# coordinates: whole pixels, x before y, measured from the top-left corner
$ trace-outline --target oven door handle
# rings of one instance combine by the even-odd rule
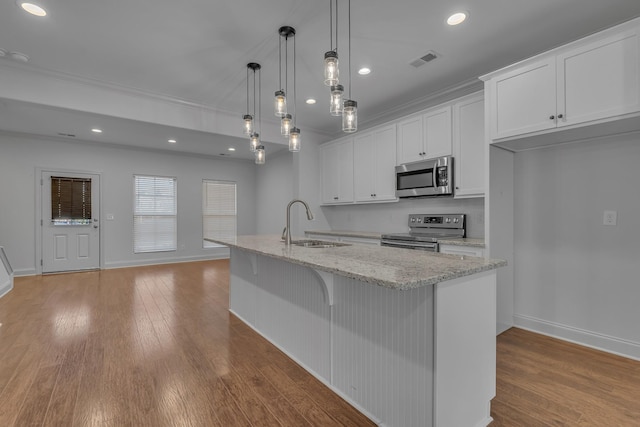
[[[401,248],[416,249],[421,249],[437,251],[438,245],[437,243],[412,242],[411,243],[394,241],[393,241],[384,239],[380,241],[382,246],[388,246]]]

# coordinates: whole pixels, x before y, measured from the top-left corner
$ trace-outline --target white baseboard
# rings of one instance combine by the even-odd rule
[[[31,268],[27,269],[21,269],[15,270],[13,271],[14,275],[14,277],[27,276],[31,276],[36,275],[36,270]]]
[[[105,263],[104,269],[112,269],[143,266],[178,263],[200,261],[223,259],[227,259],[229,258],[228,254],[208,254],[206,255],[190,256],[171,258],[146,259],[142,260],[133,260]]]
[[[7,293],[13,289],[13,286],[11,282],[4,286],[6,287],[0,288],[0,298],[7,294]]]
[[[514,315],[514,325],[519,328],[542,334],[588,347],[640,361],[640,343],[565,325],[523,315]]]

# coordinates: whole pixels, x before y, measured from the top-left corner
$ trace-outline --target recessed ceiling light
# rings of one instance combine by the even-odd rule
[[[19,3],[22,9],[31,14],[39,17],[43,17],[47,15],[47,14],[46,10],[42,8],[42,7],[32,3],[26,2],[21,2]]]
[[[97,133],[99,134],[103,132],[101,129],[97,128],[95,128],[91,129],[92,132]]]
[[[177,142],[177,140],[175,139],[169,139],[168,142],[172,144],[176,144]]]
[[[316,100],[313,98],[308,98],[305,102],[310,105],[316,104]]]
[[[229,147],[228,150],[229,151],[235,151],[237,150],[233,147]]]
[[[364,67],[358,70],[358,74],[363,75],[367,75],[371,73],[371,70],[368,68],[366,67]]]
[[[14,60],[21,62],[27,62],[29,61],[29,57],[25,54],[20,52],[16,52],[14,51],[9,53],[9,57]]]
[[[447,24],[451,26],[454,26],[459,24],[465,21],[468,16],[469,15],[465,12],[459,12],[452,14],[447,20]]]

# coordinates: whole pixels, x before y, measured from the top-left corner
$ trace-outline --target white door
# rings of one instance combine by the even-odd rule
[[[99,269],[99,216],[100,208],[99,204],[100,180],[99,175],[50,171],[43,171],[41,176],[42,236],[42,273]]]

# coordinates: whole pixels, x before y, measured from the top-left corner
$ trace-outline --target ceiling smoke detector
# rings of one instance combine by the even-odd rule
[[[439,56],[436,52],[433,51],[429,51],[420,57],[410,62],[410,65],[417,68],[425,64],[434,60]]]

